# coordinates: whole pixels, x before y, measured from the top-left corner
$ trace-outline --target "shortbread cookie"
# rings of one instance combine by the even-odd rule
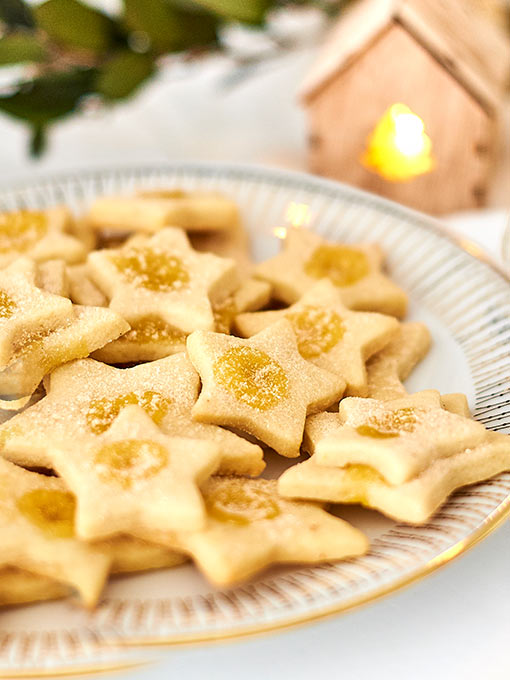
[[[69,299],[43,291],[35,284],[38,272],[36,264],[28,258],[19,258],[4,270],[0,272],[0,369],[5,368],[8,364],[24,346],[42,333],[54,330],[71,320],[73,313],[72,304]]]
[[[129,404],[122,410],[108,430],[98,437],[92,436],[69,440],[56,439],[49,455],[53,467],[76,497],[76,535],[85,540],[96,540],[119,534],[133,534],[142,537],[151,530],[170,531],[184,531],[202,529],[205,525],[206,519],[203,501],[198,487],[217,469],[220,458],[219,449],[216,444],[202,440],[172,437],[163,434],[141,407]]]
[[[282,318],[287,318],[291,323],[296,334],[299,351],[302,357],[323,368],[342,377],[347,384],[346,395],[367,396],[367,380],[365,366],[366,360],[385,346],[399,330],[399,324],[393,317],[369,312],[351,312],[343,305],[338,290],[327,278],[318,283],[301,298],[299,302],[284,310],[258,312],[238,315],[235,321],[235,328],[242,337],[249,337]]]
[[[202,439],[215,442],[219,446],[221,457],[219,472],[225,474],[258,475],[264,468],[263,455],[260,447],[233,433],[217,426],[194,422],[190,414],[198,396],[200,385],[199,377],[184,353],[128,369],[117,369],[89,359],[68,363],[52,372],[46,381],[47,396],[7,422],[0,426],[1,455],[19,464],[29,467],[51,467],[50,452],[54,438],[75,439],[99,435],[107,430],[122,408],[130,404],[140,405],[168,435]]]
[[[248,233],[240,221],[227,230],[198,232],[191,232],[189,236],[191,244],[197,251],[213,253],[222,257],[230,258],[236,261],[242,274],[249,275],[253,269],[254,263],[251,251],[250,239]]]
[[[240,284],[236,266],[233,261],[210,254],[198,254],[191,248],[184,231],[174,228],[165,228],[153,237],[134,237],[121,248],[94,252],[89,255],[88,267],[91,278],[109,299],[110,308],[119,313],[130,323],[149,317],[157,317],[186,333],[197,329],[211,330],[215,327],[212,305],[232,293]]]
[[[38,264],[37,269],[35,282],[38,287],[52,294],[65,297],[69,297],[69,283],[66,268],[66,263],[62,260],[49,260]]]
[[[364,311],[374,311],[398,317],[404,317],[407,307],[407,294],[382,273],[383,254],[377,245],[367,244],[348,245],[328,242],[315,233],[305,229],[291,228],[287,233],[283,251],[275,257],[259,264],[255,270],[255,276],[271,283],[273,287],[273,293],[276,298],[288,304],[294,303],[312,287],[320,279],[329,278],[339,291],[343,304],[349,308]]]
[[[69,297],[75,304],[95,306],[108,306],[108,299],[90,279],[87,272],[87,266],[83,264],[69,266],[66,271],[69,285]]]
[[[156,191],[145,191],[136,196],[116,196],[99,198],[94,201],[87,216],[89,223],[94,229],[118,230],[122,232],[137,232],[154,233],[167,226],[177,226],[189,231],[222,230],[229,230],[238,223],[238,208],[236,203],[219,194],[200,192],[189,192],[178,190],[158,190]]]
[[[108,554],[112,559],[110,573],[115,575],[174,567],[184,563],[188,558],[185,554],[127,535],[121,535],[98,542],[95,546]]]
[[[407,322],[401,324],[399,331],[387,346],[370,359],[367,363],[368,397],[381,400],[394,399],[406,396],[408,393],[402,381],[406,379],[414,368],[428,353],[431,343],[430,333],[425,324],[418,322]]]
[[[344,381],[339,377],[304,360],[298,352],[295,334],[289,321],[284,318],[250,339],[245,340],[222,334],[197,331],[189,336],[187,344],[189,357],[202,378],[202,392],[192,412],[197,421],[229,426],[239,429],[256,437],[286,457],[298,457],[306,415],[325,409],[340,398],[345,387]]]
[[[73,317],[67,324],[50,332],[30,336],[18,348],[12,360],[0,373],[0,407],[9,410],[16,410],[26,405],[30,400],[31,396],[45,375],[62,364],[71,360],[88,356],[91,352],[119,336],[129,328],[128,324],[116,313],[107,308],[79,306],[75,305]]]
[[[7,567],[0,570],[0,606],[12,606],[37,602],[62,598],[70,594],[70,589],[55,581],[14,567]]]
[[[451,393],[442,395],[440,399],[442,408],[453,413],[460,415],[467,418],[471,418],[471,413],[466,395],[462,393]]]
[[[19,568],[77,588],[85,605],[92,606],[96,603],[105,582],[110,566],[110,558],[100,551],[76,540],[73,518],[74,508],[74,497],[63,488],[61,480],[26,471],[4,460],[0,460],[0,541],[2,546],[0,565]],[[94,495],[96,505],[99,498]]]
[[[402,484],[418,474],[437,459],[453,455],[467,448],[475,447],[485,439],[486,431],[482,423],[442,410],[438,392],[429,404],[423,401],[423,392],[397,400],[381,401],[372,399],[348,398],[341,401],[338,413],[321,414],[315,419],[307,421],[307,441],[311,443],[315,461],[319,465],[340,467],[351,464],[370,466],[391,484]],[[432,391],[424,394],[434,395]]]
[[[0,213],[0,267],[5,267],[21,255],[27,256],[38,262],[55,259],[62,259],[69,263],[78,262],[84,259],[88,250],[81,241],[68,233],[72,222],[72,216],[68,209],[62,206],[40,211],[22,210],[15,212]]]
[[[489,432],[484,441],[476,446],[457,453],[449,457],[436,460],[417,476],[400,485],[391,485],[372,468],[364,465],[348,465],[342,468],[318,465],[314,457],[285,471],[278,481],[279,494],[286,497],[338,503],[357,503],[375,509],[396,520],[412,524],[424,524],[457,488],[488,479],[510,468],[510,436]]]
[[[203,487],[208,519],[207,527],[202,531],[182,533],[168,537],[169,543],[174,543],[190,555],[211,582],[220,586],[227,586],[252,576],[271,564],[282,563],[316,563],[362,555],[368,550],[368,540],[361,532],[344,521],[329,514],[316,504],[288,501],[278,496],[276,480],[249,480],[241,478],[212,478]]]

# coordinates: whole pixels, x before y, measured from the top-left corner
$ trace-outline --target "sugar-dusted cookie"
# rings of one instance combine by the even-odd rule
[[[41,334],[59,327],[68,322],[72,317],[73,313],[72,304],[69,299],[44,291],[36,285],[37,272],[37,265],[31,260],[27,258],[19,258],[0,273],[0,369],[5,367],[25,345]]]
[[[343,303],[349,308],[364,311],[374,311],[399,317],[404,317],[407,307],[407,295],[382,272],[383,255],[378,245],[366,244],[348,245],[328,242],[315,233],[302,228],[290,228],[287,233],[283,251],[275,257],[259,264],[255,270],[255,276],[271,283],[273,287],[273,293],[276,298],[288,304],[294,303],[320,279],[329,278],[338,289]]]
[[[0,460],[0,542],[2,546],[0,557],[0,566],[16,567],[76,588],[86,606],[92,606],[96,603],[105,582],[111,562],[110,558],[99,550],[75,539],[74,514],[74,497],[63,488],[61,479],[44,476],[24,470],[4,460]]]
[[[296,303],[287,309],[241,314],[236,317],[235,328],[242,337],[250,337],[282,318],[286,318],[290,321],[297,336],[298,348],[302,357],[323,368],[342,377],[347,384],[346,395],[367,396],[367,382],[365,362],[369,357],[383,348],[398,331],[399,323],[392,317],[375,313],[350,311],[343,305],[337,288],[327,279],[323,279],[311,289]]]
[[[57,367],[74,359],[88,356],[91,352],[117,337],[127,330],[129,326],[118,314],[107,308],[79,306],[74,305],[72,318],[67,324],[49,332],[30,336],[17,348],[17,352],[9,363],[0,373],[0,407],[9,410],[16,410],[26,405],[44,376]]]
[[[24,210],[0,213],[0,267],[5,267],[21,255],[27,256],[38,262],[55,259],[62,259],[69,263],[84,260],[88,249],[79,239],[67,233],[72,223],[72,216],[68,209],[62,206],[58,206],[41,211]]]
[[[87,218],[91,226],[96,229],[118,230],[122,232],[137,232],[154,233],[167,226],[175,226],[191,231],[220,230],[229,230],[238,223],[238,208],[235,202],[218,193],[192,192],[177,190],[142,191],[136,196],[120,196],[102,197],[95,200],[91,206]]]
[[[76,533],[81,539],[96,540],[119,534],[134,534],[141,537],[155,529],[162,531],[193,530],[204,528],[206,519],[203,501],[198,487],[217,469],[220,457],[218,445],[203,440],[172,437],[164,435],[140,406],[128,405],[122,410],[108,430],[98,437],[91,436],[65,441],[57,437],[49,455],[53,467],[76,497]]]
[[[0,606],[12,606],[62,598],[67,596],[70,592],[69,588],[51,579],[33,574],[15,567],[6,567],[0,569]]]
[[[64,297],[69,297],[69,282],[66,269],[66,264],[63,260],[55,259],[42,262],[38,264],[35,281],[36,285],[47,292]]]
[[[75,304],[95,306],[108,306],[108,299],[91,280],[88,275],[86,264],[79,264],[77,265],[68,266],[66,271],[69,287],[69,297]]]
[[[47,396],[0,427],[1,454],[16,463],[30,467],[52,467],[49,455],[54,438],[77,439],[101,434],[107,430],[122,408],[130,404],[142,406],[166,434],[214,441],[219,446],[221,455],[220,473],[258,475],[264,468],[263,455],[260,447],[233,433],[217,426],[194,422],[190,414],[198,396],[200,385],[199,377],[185,354],[178,354],[161,360],[126,369],[114,368],[90,359],[71,362],[54,370],[46,381]]]
[[[202,392],[192,411],[194,419],[198,421],[218,424],[237,428],[258,438],[286,457],[298,457],[306,415],[325,409],[340,398],[345,387],[344,381],[330,372],[315,366],[301,357],[298,351],[296,339],[292,326],[287,319],[283,319],[247,340],[218,333],[197,331],[189,336],[187,343],[189,357],[202,378]]]
[[[284,497],[305,499],[346,504],[357,503],[377,510],[394,519],[412,524],[426,523],[453,491],[464,486],[488,479],[510,468],[510,436],[488,432],[486,438],[476,446],[457,453],[449,457],[436,460],[417,476],[400,485],[391,485],[371,467],[356,464],[339,467],[318,465],[314,457],[285,471],[278,481],[278,492]]]
[[[214,326],[213,304],[231,294],[240,284],[236,266],[233,261],[210,254],[199,254],[191,248],[184,232],[180,229],[168,227],[150,238],[142,236],[134,237],[121,248],[94,252],[89,255],[88,268],[91,278],[110,300],[110,307],[119,313],[130,323],[149,317],[157,317],[186,333],[197,329],[212,330]]]
[[[471,417],[471,413],[466,395],[462,393],[450,393],[441,395],[440,399],[442,408],[453,413],[469,418]]]
[[[441,409],[440,394],[429,391],[395,400],[381,401],[372,399],[348,398],[341,401],[338,413],[321,414],[315,419],[309,419],[306,430],[307,442],[317,464],[341,467],[350,464],[369,465],[391,484],[402,484],[418,474],[437,459],[450,456],[463,450],[479,445],[486,436],[486,431],[482,424]]]
[[[368,550],[368,540],[361,532],[344,521],[330,515],[315,503],[294,502],[282,499],[277,492],[275,480],[251,480],[240,478],[223,478],[213,477],[203,487],[208,519],[207,527],[201,531],[180,533],[168,537],[169,542],[190,554],[210,581],[221,586],[226,586],[254,575],[271,564],[280,563],[315,563],[362,555]]]
[[[431,343],[430,333],[425,324],[418,322],[407,322],[401,324],[399,331],[386,347],[369,359],[367,363],[368,397],[383,400],[403,397],[408,394],[402,382],[406,379],[413,369],[428,353]]]

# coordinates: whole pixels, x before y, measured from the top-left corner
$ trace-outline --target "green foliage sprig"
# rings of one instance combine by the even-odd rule
[[[264,29],[269,11],[284,5],[312,5],[330,11],[340,4],[326,0],[313,2],[276,0],[123,0],[120,16],[112,17],[79,0],[48,0],[36,6],[30,6],[23,0],[0,0],[0,65],[26,64],[24,79],[0,92],[0,111],[25,121],[32,130],[31,151],[37,155],[44,151],[47,129],[56,121],[77,111],[86,97],[94,95],[106,103],[128,98],[155,73],[163,56],[172,53],[187,52],[197,56],[205,51],[222,49],[220,33],[225,24],[235,22]]]

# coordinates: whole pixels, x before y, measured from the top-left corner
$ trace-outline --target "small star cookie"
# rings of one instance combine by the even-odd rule
[[[381,271],[383,256],[378,246],[369,244],[348,245],[328,242],[315,233],[305,229],[292,228],[288,230],[282,252],[277,256],[259,264],[254,271],[255,276],[271,283],[273,287],[273,293],[276,298],[288,304],[294,303],[312,287],[320,279],[329,278],[339,291],[342,302],[348,308],[363,311],[374,311],[398,317],[404,317],[407,307],[407,295]]]
[[[395,318],[375,313],[349,311],[340,301],[341,297],[337,289],[328,279],[324,279],[311,288],[298,302],[287,309],[281,310],[241,314],[236,317],[235,327],[241,336],[248,337],[259,332],[276,321],[286,318],[290,321],[296,334],[299,351],[302,357],[310,361],[316,365],[340,376],[347,382],[346,395],[357,396],[367,396],[367,381],[365,363],[369,357],[382,349],[398,331],[399,325]]]
[[[367,362],[368,397],[381,400],[394,399],[408,395],[402,381],[407,378],[413,369],[425,356],[428,352],[431,344],[431,338],[430,333],[425,324],[418,322],[407,322],[401,324],[398,333],[387,345]]]
[[[97,601],[106,580],[111,562],[110,558],[99,550],[77,540],[73,522],[74,500],[71,494],[63,489],[61,480],[27,471],[4,460],[0,460],[0,540],[2,547],[0,566],[16,567],[76,588],[86,606],[93,606]]]
[[[319,465],[315,462],[314,457],[285,471],[278,481],[278,491],[284,497],[305,499],[345,504],[356,503],[379,511],[395,520],[413,524],[425,524],[436,511],[456,489],[488,479],[510,468],[510,436],[489,432],[484,441],[476,446],[433,462],[417,476],[400,485],[391,485],[371,467],[357,464],[335,467]]]
[[[348,398],[341,401],[338,413],[324,413],[308,420],[306,430],[306,444],[318,465],[341,467],[345,465],[359,464],[371,467],[391,484],[402,484],[418,474],[437,459],[450,456],[467,448],[476,446],[484,440],[486,431],[482,424],[441,409],[440,394],[432,390],[396,400],[382,401],[372,399]]]
[[[88,356],[93,351],[125,332],[129,326],[121,317],[110,309],[97,307],[83,307],[74,305],[72,318],[64,325],[52,331],[28,336],[23,344],[19,345],[16,353],[10,362],[0,373],[0,407],[9,410],[16,410],[26,405],[44,376],[59,366],[74,359]]]
[[[234,262],[211,254],[199,254],[192,249],[182,229],[167,227],[150,238],[142,236],[133,237],[121,248],[92,252],[88,259],[88,271],[93,281],[110,300],[110,308],[119,313],[130,323],[149,317],[157,317],[184,332],[191,332],[196,329],[211,330],[215,327],[212,305],[219,300],[223,300],[239,286],[238,272]]]
[[[211,582],[220,586],[226,586],[248,578],[270,565],[278,563],[317,563],[362,555],[368,550],[368,540],[361,532],[344,521],[329,514],[316,504],[284,500],[277,493],[276,480],[251,480],[240,478],[216,478],[212,477],[203,487],[208,523],[204,530],[193,532],[182,532],[165,538],[191,556]]]
[[[143,538],[146,532],[157,529],[163,532],[204,528],[206,517],[202,498],[198,487],[217,469],[220,457],[218,445],[202,440],[165,436],[140,406],[129,405],[123,408],[109,429],[97,438],[92,436],[65,441],[61,439],[56,440],[50,454],[53,467],[76,497],[76,535],[85,540],[97,540],[118,534],[133,534]]]
[[[22,255],[27,256],[38,262],[55,259],[62,259],[69,263],[78,262],[84,259],[88,250],[82,242],[69,233],[73,221],[71,214],[67,208],[60,206],[41,211],[24,210],[0,213],[0,268],[5,267]]]
[[[36,279],[38,272],[36,264],[28,258],[20,258],[0,273],[0,369],[5,368],[23,346],[41,333],[53,330],[71,320],[73,312],[72,305],[69,299],[41,290],[36,284]]]
[[[100,435],[108,429],[122,408],[130,404],[141,405],[165,434],[214,441],[220,449],[221,459],[219,473],[257,475],[264,469],[263,453],[260,447],[233,433],[216,426],[194,422],[190,413],[198,397],[200,386],[199,377],[185,354],[178,354],[161,360],[125,369],[119,369],[88,359],[70,362],[54,370],[46,381],[47,396],[0,426],[1,455],[16,463],[29,467],[51,467],[50,453],[52,444],[57,437],[67,440]]]
[[[154,233],[169,225],[179,227],[189,231],[208,231],[229,230],[237,225],[239,218],[239,211],[236,203],[218,193],[190,192],[179,190],[146,190],[134,196],[118,196],[102,197],[95,200],[91,206],[87,218],[92,228],[98,230],[107,229],[111,231]]]
[[[202,392],[192,411],[194,420],[233,427],[253,435],[286,457],[298,457],[306,415],[323,410],[339,399],[344,391],[345,383],[341,378],[306,361],[298,352],[296,338],[289,320],[283,319],[249,339],[245,340],[218,333],[197,331],[189,336],[187,343],[189,357],[202,378]]]

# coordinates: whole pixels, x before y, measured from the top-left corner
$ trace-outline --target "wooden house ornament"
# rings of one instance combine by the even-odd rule
[[[508,38],[501,29],[476,12],[471,0],[360,0],[341,15],[320,53],[317,61],[303,84],[301,95],[309,116],[309,167],[311,171],[355,185],[424,211],[437,214],[483,206],[485,202],[492,163],[497,150],[497,127],[498,111],[507,82],[510,51]]]

